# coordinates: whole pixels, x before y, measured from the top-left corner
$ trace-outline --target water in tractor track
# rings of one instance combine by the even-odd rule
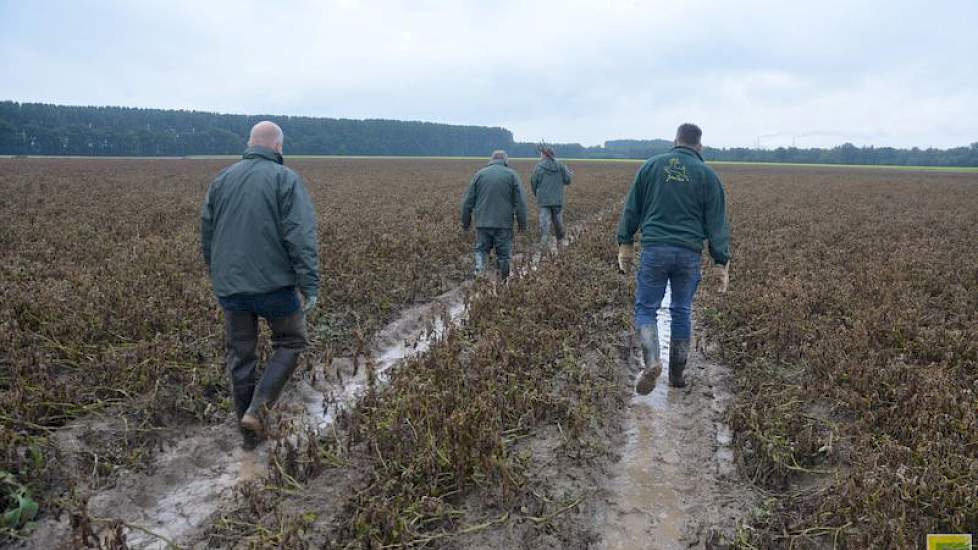
[[[740,508],[740,502],[724,497],[724,480],[734,474],[730,430],[722,421],[722,414],[730,397],[723,380],[724,372],[691,349],[687,370],[688,387],[680,389],[668,387],[668,373],[670,329],[670,291],[668,287],[657,318],[663,371],[653,391],[647,397],[633,393],[625,413],[622,458],[614,467],[607,489],[607,509],[598,520],[603,534],[599,547],[608,550],[666,550],[704,547],[709,536],[702,527],[718,522],[720,517]],[[633,350],[631,361],[636,380],[642,362],[638,350]]]
[[[241,448],[241,436],[232,418],[223,424],[191,427],[156,456],[143,472],[120,472],[115,485],[92,495],[88,503],[88,513],[96,520],[123,520],[128,547],[136,549],[168,548],[191,540],[205,528],[217,512],[231,501],[234,486],[262,477],[267,472],[268,454],[267,443],[250,452]],[[276,406],[286,418],[321,431],[328,430],[341,410],[353,406],[367,388],[369,362],[379,384],[383,384],[391,368],[400,362],[425,352],[465,315],[464,290],[467,285],[463,285],[429,302],[409,308],[376,335],[366,357],[333,359],[330,365],[319,365],[292,380]],[[44,549],[59,547],[71,537],[67,520],[49,519],[21,547]],[[98,419],[89,419],[89,425],[98,425]],[[75,441],[79,438],[73,435],[63,439]],[[91,428],[79,426],[77,431]]]

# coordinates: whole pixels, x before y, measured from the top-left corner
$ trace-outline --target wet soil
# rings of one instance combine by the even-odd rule
[[[598,548],[607,550],[705,548],[721,547],[733,537],[733,528],[751,507],[756,498],[735,469],[731,430],[722,419],[731,399],[731,371],[710,361],[700,349],[691,351],[686,370],[688,385],[684,388],[673,388],[668,385],[669,342],[670,336],[669,298],[668,292],[657,317],[663,371],[653,391],[647,397],[633,393],[623,413],[623,429],[618,442],[622,458],[610,468],[601,494],[606,506],[595,518],[602,535]],[[627,367],[636,377],[642,370],[640,348],[633,338]]]
[[[464,505],[472,530],[431,545],[449,548],[546,548],[657,549],[721,547],[755,499],[733,466],[732,435],[722,418],[731,397],[730,372],[698,351],[692,352],[687,370],[690,386],[682,389],[668,388],[666,369],[650,396],[636,396],[630,388],[642,366],[638,346],[631,334],[607,335],[608,347],[618,349],[617,362],[604,376],[621,387],[618,401],[606,403],[592,440],[569,443],[559,425],[539,428],[516,447],[530,459],[529,498],[514,510],[502,510],[490,503],[473,501]],[[251,452],[241,450],[238,429],[231,418],[219,425],[190,427],[156,456],[145,471],[119,473],[113,486],[96,490],[87,503],[91,518],[121,521],[130,548],[165,548],[172,545],[198,545],[208,538],[207,530],[221,511],[234,507],[235,490],[267,476],[268,451],[266,444]],[[277,408],[281,416],[319,431],[329,430],[343,409],[352,406],[368,386],[368,366],[382,384],[388,370],[400,361],[424,352],[454,323],[465,316],[464,285],[428,303],[410,308],[376,335],[366,357],[342,357],[304,373],[290,385]],[[336,479],[327,472],[300,489],[305,510],[315,510],[324,521],[335,513],[344,487],[352,487],[355,468]],[[71,539],[67,518],[46,520],[20,548],[59,548]],[[669,323],[667,298],[659,317],[662,363],[668,365]],[[75,425],[62,439],[66,453],[85,453]],[[532,255],[528,263],[516,258],[518,276],[527,275],[541,259]],[[596,352],[585,357],[590,369],[600,368],[601,358]],[[94,417],[86,422],[97,428],[108,421]]]
[[[252,451],[243,451],[236,423],[230,418],[220,425],[188,427],[155,456],[144,472],[119,472],[114,485],[94,492],[88,501],[87,512],[96,522],[118,520],[123,521],[127,544],[134,549],[164,548],[185,543],[198,537],[217,512],[231,502],[234,488],[266,475],[268,455],[267,443]],[[367,357],[333,359],[329,367],[318,366],[289,385],[276,407],[278,416],[321,430],[329,429],[341,410],[353,405],[367,387],[368,363],[381,383],[388,369],[402,360],[425,352],[433,342],[444,335],[446,328],[464,315],[464,284],[428,303],[409,308],[376,335]],[[49,518],[38,525],[32,536],[17,544],[18,548],[50,549],[68,546],[70,526],[67,518]],[[103,431],[113,420],[95,415],[69,427],[60,438],[63,453],[69,457],[85,454],[84,437],[77,434]]]

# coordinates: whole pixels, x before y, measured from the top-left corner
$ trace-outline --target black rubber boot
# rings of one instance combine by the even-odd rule
[[[652,391],[656,385],[656,381],[661,374],[662,368],[659,356],[658,333],[656,325],[652,324],[643,326],[639,328],[639,339],[642,350],[644,369],[640,375],[636,387],[636,392],[641,395],[646,395]]]
[[[300,355],[307,345],[305,318],[300,310],[293,315],[269,321],[272,334],[272,346],[274,350],[256,387],[250,404],[241,420],[241,426],[260,436],[264,435],[264,412],[274,405],[297,366]]]
[[[669,383],[671,387],[681,388],[685,387],[687,383],[684,372],[687,362],[690,343],[690,339],[683,339],[681,340],[671,340],[670,345],[669,372]]]
[[[225,311],[226,364],[231,382],[231,391],[236,417],[239,423],[251,404],[255,386],[256,370],[258,358],[256,353],[258,336],[258,317],[251,313]],[[255,448],[260,440],[255,433],[248,430],[241,430],[243,441],[242,447],[248,450]]]

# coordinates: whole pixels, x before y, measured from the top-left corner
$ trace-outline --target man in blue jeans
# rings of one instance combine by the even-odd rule
[[[284,133],[275,123],[264,121],[254,125],[243,159],[221,172],[210,185],[202,210],[202,249],[215,292],[224,311],[226,340],[226,364],[232,383],[232,396],[246,448],[253,448],[264,434],[264,411],[274,404],[297,365],[299,357],[307,344],[305,316],[316,306],[320,279],[316,213],[301,176],[283,165]],[[273,352],[260,378],[256,380],[259,317],[266,319],[271,329]]]
[[[527,222],[527,206],[520,178],[518,174],[508,166],[508,158],[505,151],[498,150],[493,153],[488,165],[477,172],[470,183],[461,205],[461,222],[463,231],[469,231],[474,213],[477,232],[477,240],[475,250],[475,276],[481,275],[485,269],[489,253],[495,249],[500,279],[505,280],[509,277],[513,238],[513,221],[515,216],[519,231],[524,233]]]
[[[627,274],[633,261],[633,235],[641,229],[642,254],[638,273],[635,307],[635,323],[642,349],[644,369],[636,385],[636,391],[643,396],[652,391],[662,370],[659,353],[656,317],[668,282],[671,287],[671,332],[669,366],[669,385],[683,388],[686,384],[684,373],[690,345],[692,301],[701,278],[700,257],[704,239],[709,241],[709,252],[715,263],[723,268],[721,292],[725,292],[729,278],[729,228],[726,217],[724,189],[718,176],[702,159],[701,130],[694,124],[679,125],[673,149],[666,153],[650,158],[638,172],[627,199],[618,227],[619,269]]]

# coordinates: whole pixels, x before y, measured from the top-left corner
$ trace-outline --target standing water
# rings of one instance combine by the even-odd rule
[[[601,548],[608,550],[704,548],[711,526],[728,520],[732,509],[740,509],[743,496],[729,489],[729,480],[733,470],[730,431],[720,420],[730,394],[724,390],[723,369],[707,362],[691,349],[687,370],[688,387],[671,389],[668,384],[668,363],[671,319],[669,309],[671,291],[668,287],[657,318],[663,371],[653,391],[647,397],[633,394],[624,419],[625,438],[621,461],[615,465],[608,486],[608,507],[603,517]],[[642,363],[633,353],[632,362]]]
[[[193,538],[230,497],[234,486],[264,475],[268,449],[263,445],[251,453],[241,450],[237,426],[229,422],[224,424],[197,428],[156,457],[147,473],[131,473],[120,477],[116,486],[93,496],[89,502],[89,512],[95,517],[116,518],[136,527],[127,531],[127,545],[133,549],[164,548]],[[465,315],[463,287],[459,287],[428,303],[410,308],[376,335],[368,360],[379,382],[383,383],[392,367],[401,361],[425,352]],[[353,358],[339,358],[329,366],[319,366],[312,377],[293,380],[280,400],[280,408],[298,412],[298,420],[321,431],[326,429],[334,422],[339,411],[354,404],[366,389],[368,376],[366,365],[353,370]],[[51,526],[51,530],[66,529],[67,525]],[[44,547],[44,542],[39,541],[34,547]]]

